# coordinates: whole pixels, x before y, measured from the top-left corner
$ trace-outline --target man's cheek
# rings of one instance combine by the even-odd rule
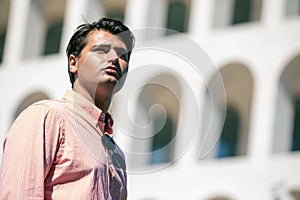
[[[128,70],[128,65],[125,61],[124,63],[121,63],[121,68],[123,73],[126,73]]]

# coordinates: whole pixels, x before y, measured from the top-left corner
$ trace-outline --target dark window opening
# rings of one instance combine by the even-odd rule
[[[186,4],[182,2],[170,2],[168,8],[167,25],[166,29],[171,29],[166,32],[167,35],[175,33],[174,31],[180,32],[182,33],[187,32],[188,27],[187,25],[188,9]]]
[[[294,200],[300,200],[300,191],[298,190],[291,190],[290,193],[294,198]]]
[[[169,145],[172,140],[174,135],[173,133],[174,131],[173,124],[170,118],[167,118],[164,125],[163,126],[159,132],[154,135],[153,140],[152,147],[151,162],[152,164],[168,162],[172,161],[172,152],[171,145]],[[159,117],[155,119],[154,123],[156,127],[154,129],[155,131],[159,127],[164,120]]]
[[[300,0],[287,0],[286,3],[286,16],[291,17],[295,16],[299,16],[300,14]]]
[[[0,63],[2,63],[3,59],[4,49],[5,43],[6,33],[4,30],[4,32],[0,34]]]
[[[60,49],[61,38],[63,23],[61,22],[57,22],[48,27],[46,38],[46,42],[44,51],[44,55],[53,54],[58,53]]]
[[[293,129],[292,144],[291,151],[299,151],[300,149],[300,98],[298,98],[295,102],[294,109],[295,107],[294,124]]]
[[[232,108],[227,108],[225,120],[220,139],[220,143],[217,157],[221,158],[224,157],[236,156],[238,154],[237,150],[238,144],[239,123],[239,118],[238,114],[236,110]]]
[[[114,12],[109,12],[107,13],[107,17],[110,18],[124,22],[124,12],[120,11],[112,11]]]
[[[234,5],[234,11],[232,20],[232,24],[236,24],[240,23],[249,22],[251,19],[251,0],[235,0]]]

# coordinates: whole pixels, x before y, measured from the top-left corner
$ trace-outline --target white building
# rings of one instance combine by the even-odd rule
[[[267,200],[275,199],[292,200],[300,199],[300,60],[300,0],[91,0],[0,0],[0,85],[1,89],[0,118],[0,143],[2,143],[9,128],[17,115],[26,107],[37,100],[62,98],[66,90],[71,87],[67,72],[67,59],[65,55],[65,47],[75,28],[85,20],[89,22],[94,21],[103,16],[107,16],[123,20],[137,34],[137,47],[133,54],[125,87],[113,100],[111,110],[115,118],[116,139],[126,153],[129,171],[128,184],[130,200],[204,199],[217,200],[227,199],[248,200],[258,199]],[[171,33],[160,28],[174,29],[187,35]],[[160,27],[152,30],[146,27]]]

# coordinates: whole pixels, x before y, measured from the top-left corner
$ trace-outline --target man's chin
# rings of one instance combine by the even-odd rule
[[[124,83],[126,79],[126,75],[123,75],[120,79],[120,80],[116,77],[115,76],[111,76],[103,77],[98,83],[98,89],[112,90],[112,94],[114,94],[120,90],[123,86]]]

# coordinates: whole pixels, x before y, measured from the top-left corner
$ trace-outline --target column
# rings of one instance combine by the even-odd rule
[[[4,66],[6,66],[15,67],[13,66],[18,66],[18,62],[22,59],[22,57],[24,46],[23,47],[26,32],[28,15],[30,7],[30,4],[31,0],[24,0],[20,1],[16,0],[11,0],[10,5],[10,9],[7,29],[6,40],[4,53],[3,60],[4,58],[3,63],[4,63],[8,64]]]

